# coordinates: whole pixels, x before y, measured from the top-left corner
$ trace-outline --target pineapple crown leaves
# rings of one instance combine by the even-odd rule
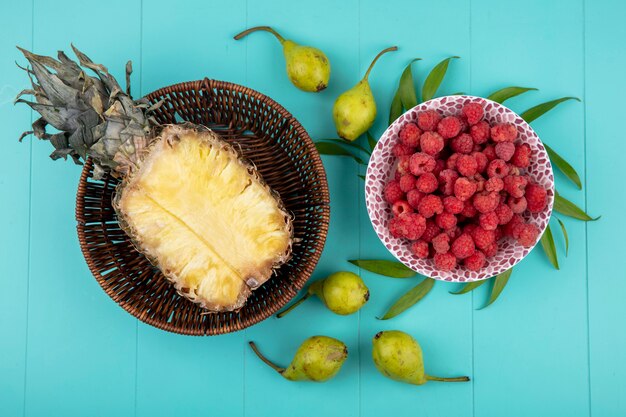
[[[130,95],[130,75],[132,71],[132,65],[130,61],[126,64],[126,80],[127,88],[124,92],[115,78],[110,74],[105,66],[97,64],[72,45],[73,50],[78,59],[78,63],[68,58],[66,54],[59,50],[58,59],[35,54],[18,47],[30,64],[30,68],[19,67],[26,71],[31,81],[32,88],[21,91],[15,99],[15,103],[25,103],[42,116],[33,123],[31,131],[24,132],[20,138],[32,134],[39,139],[50,141],[55,149],[50,156],[54,159],[71,157],[78,165],[90,155],[96,162],[94,174],[97,179],[111,169],[124,173],[135,162],[137,152],[147,146],[152,126],[158,124],[150,115],[161,103],[152,106],[146,99],[134,101]],[[46,128],[48,124],[60,132],[50,134]],[[36,101],[28,101],[21,97],[25,95],[32,95]],[[86,75],[83,67],[95,73],[96,77]]]

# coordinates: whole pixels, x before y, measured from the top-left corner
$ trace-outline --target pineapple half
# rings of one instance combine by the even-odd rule
[[[94,63],[74,47],[80,66],[60,51],[57,60],[22,50],[32,67],[26,70],[31,77],[32,89],[21,92],[16,101],[27,104],[41,114],[30,132],[40,139],[49,140],[55,148],[52,159],[72,157],[77,163],[91,155],[95,162],[94,176],[101,177],[107,171],[121,179],[113,203],[121,226],[141,252],[170,280],[181,295],[211,311],[231,311],[241,308],[252,291],[271,278],[274,270],[290,258],[293,232],[291,219],[278,195],[265,184],[254,166],[243,160],[239,152],[207,127],[190,124],[158,126],[150,114],[156,108],[143,100],[135,101],[123,91],[104,66]],[[34,95],[36,102],[30,102],[19,98],[25,94]],[[87,76],[81,66],[93,70],[98,77]],[[45,131],[48,124],[61,132],[53,134]],[[127,82],[131,71],[130,62],[127,66]]]

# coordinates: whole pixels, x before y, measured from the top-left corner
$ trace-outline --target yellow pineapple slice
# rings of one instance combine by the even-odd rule
[[[278,197],[263,183],[254,167],[242,161],[237,151],[208,129],[195,129],[188,126],[167,126],[141,157],[138,165],[121,184],[114,204],[124,228],[140,250],[170,279],[181,294],[213,311],[233,310],[241,307],[252,290],[270,278],[274,269],[287,260],[291,253],[292,231],[291,220]]]

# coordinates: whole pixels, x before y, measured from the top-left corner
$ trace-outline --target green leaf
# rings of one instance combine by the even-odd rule
[[[337,138],[334,138],[330,139],[319,139],[318,142],[330,142],[338,144],[338,145],[350,147],[355,149],[355,150],[364,152],[369,155],[370,155],[370,151],[357,143],[356,141],[349,141],[342,139]]]
[[[394,278],[405,278],[414,277],[417,273],[398,261],[378,260],[349,260],[350,263],[368,271],[378,274]]]
[[[320,154],[325,155],[344,156],[353,158],[358,164],[366,165],[364,161],[360,158],[354,155],[341,146],[335,143],[329,142],[316,142],[315,145],[317,149]]]
[[[450,292],[450,294],[457,295],[465,294],[472,291],[477,288],[489,281],[489,279],[484,279],[484,280],[469,282],[464,285],[459,291],[455,292]]]
[[[365,181],[365,178],[367,178],[363,175],[358,174],[357,176],[361,179]]]
[[[557,255],[553,235],[550,226],[548,224],[544,233],[541,238],[541,245],[549,260],[556,269],[560,269],[559,267]]]
[[[550,147],[547,144],[543,143],[552,163],[569,179],[579,188],[577,189],[582,189],[582,184],[579,176],[575,169],[564,159],[559,155]]]
[[[374,138],[369,131],[366,132],[368,144],[370,148],[371,151],[373,151],[377,143],[377,142]]]
[[[570,201],[561,196],[557,193],[555,196],[554,206],[554,210],[560,213],[569,217],[575,218],[579,220],[588,221],[593,221],[598,220],[600,216],[593,218],[586,213],[580,208]]]
[[[527,110],[520,115],[527,123],[530,123],[555,107],[559,104],[566,101],[571,100],[575,100],[580,102],[580,99],[575,97],[562,97],[564,98],[557,99],[537,105]]]
[[[451,95],[466,95],[466,93],[464,92],[457,92],[450,94]]]
[[[390,109],[389,120],[389,125],[391,125],[397,118],[401,116],[403,112],[402,109],[402,103],[398,92],[396,92],[392,101]]]
[[[491,291],[490,297],[486,305],[481,308],[481,310],[487,307],[493,303],[499,296],[508,282],[511,275],[513,271],[513,268],[511,268],[506,271],[496,276],[493,282],[494,282]]]
[[[433,68],[425,80],[422,89],[422,100],[427,101],[433,98],[439,87],[447,71],[449,63],[451,59],[458,59],[458,56],[453,56],[442,61]]]
[[[399,81],[398,92],[402,105],[406,110],[410,109],[414,107],[418,104],[418,100],[416,95],[416,91],[414,85],[411,67],[412,63],[422,59],[420,58],[416,58],[411,60],[404,70]]]
[[[506,87],[502,89],[496,91],[489,95],[487,98],[493,101],[497,102],[501,104],[507,100],[511,98],[515,97],[529,91],[537,91],[537,88],[530,88],[511,86],[513,87]]]
[[[557,220],[561,228],[562,233],[564,237],[566,252],[566,257],[568,256],[569,246],[569,240],[567,231],[565,226],[563,222],[558,218],[557,219]]]
[[[395,317],[407,309],[419,302],[434,286],[435,280],[431,278],[426,278],[398,299],[380,319],[385,320]]]

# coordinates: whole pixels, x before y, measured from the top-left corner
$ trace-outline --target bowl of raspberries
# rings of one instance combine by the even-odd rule
[[[521,117],[501,104],[483,98],[471,96],[447,96],[425,102],[406,112],[388,127],[373,151],[366,174],[365,191],[367,209],[373,226],[381,241],[399,261],[419,273],[436,279],[458,282],[477,281],[497,275],[511,268],[525,257],[537,243],[549,222],[554,198],[554,180],[552,168],[545,149],[535,132]]]

